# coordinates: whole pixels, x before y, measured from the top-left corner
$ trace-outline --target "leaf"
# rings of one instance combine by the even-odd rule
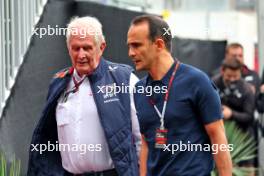
[[[9,169],[9,176],[20,176],[21,168],[21,161],[16,159],[15,157],[14,157],[11,163],[11,165]],[[7,170],[8,170],[7,165],[7,164],[4,154],[0,153],[0,176],[6,176],[8,175]]]
[[[226,134],[228,141],[229,144],[233,144],[233,150],[231,151],[230,152],[232,160],[233,165],[233,169],[232,172],[234,176],[246,176],[253,172],[252,171],[256,172],[259,169],[252,167],[239,167],[238,164],[242,161],[250,160],[255,158],[256,156],[255,152],[257,151],[257,144],[254,138],[248,133],[243,131],[238,127],[234,121],[225,121],[225,128]],[[211,176],[216,176],[218,175],[216,169],[211,173]]]

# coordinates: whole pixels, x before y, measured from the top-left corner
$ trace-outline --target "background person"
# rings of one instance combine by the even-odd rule
[[[255,71],[250,69],[245,65],[244,60],[244,49],[242,45],[238,43],[232,43],[226,46],[225,58],[224,60],[236,59],[242,64],[241,75],[242,78],[251,85],[251,89],[253,90],[254,94],[257,94],[259,91],[260,83],[260,79],[258,75]],[[218,69],[214,71],[214,76],[219,76],[221,68],[218,68]]]
[[[239,60],[235,59],[226,59],[223,63],[221,69],[221,76],[215,77],[214,81],[218,89],[221,98],[223,115],[226,121],[235,121],[235,122],[241,130],[248,133],[254,138],[254,133],[253,124],[254,118],[255,100],[255,96],[252,89],[252,85],[251,85],[241,78],[241,71],[243,68],[243,66]],[[239,165],[245,167],[254,167],[254,158],[249,160],[240,162]],[[254,175],[254,173],[251,174]]]
[[[218,88],[221,99],[224,118],[226,120],[234,120],[243,131],[248,131],[252,125],[255,106],[255,98],[252,90],[250,85],[241,78],[241,70],[243,65],[237,59],[233,59],[223,61],[221,72],[221,76],[217,77],[213,80]]]

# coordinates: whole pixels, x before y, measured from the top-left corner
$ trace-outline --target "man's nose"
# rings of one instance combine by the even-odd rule
[[[86,54],[84,50],[82,49],[84,48],[80,48],[78,55],[79,58],[85,58],[86,56]]]
[[[235,77],[231,77],[229,81],[232,82],[236,81],[236,78]]]
[[[129,50],[128,53],[129,57],[133,58],[134,56],[135,58],[135,53],[133,49],[131,48],[127,49]]]

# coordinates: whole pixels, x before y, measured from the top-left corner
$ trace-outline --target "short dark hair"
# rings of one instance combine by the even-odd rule
[[[238,59],[234,58],[232,59],[225,59],[222,64],[222,68],[223,70],[227,69],[236,70],[241,70],[243,65],[241,63]]]
[[[228,49],[235,48],[241,48],[243,51],[243,46],[239,43],[232,43],[228,45],[227,45],[226,49],[226,53],[230,50]]]
[[[132,20],[131,25],[136,25],[143,22],[147,22],[148,23],[149,31],[149,39],[154,42],[157,37],[161,38],[164,41],[166,48],[170,53],[171,49],[172,41],[171,31],[168,24],[160,17],[155,15],[142,15],[136,17]]]

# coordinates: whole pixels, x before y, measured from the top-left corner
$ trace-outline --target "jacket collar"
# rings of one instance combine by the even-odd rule
[[[93,81],[95,81],[101,79],[107,70],[108,68],[106,60],[102,57],[101,56],[100,61],[97,67],[93,73],[89,75],[88,76],[89,79]]]
[[[94,72],[87,76],[90,80],[95,81],[101,79],[106,71],[108,70],[108,65],[106,61],[103,57],[101,57],[99,63],[97,67],[94,71]],[[78,75],[75,69],[72,67],[70,67],[67,73],[69,73],[67,74],[71,76],[74,75],[74,76]],[[76,76],[78,77],[80,76]]]

